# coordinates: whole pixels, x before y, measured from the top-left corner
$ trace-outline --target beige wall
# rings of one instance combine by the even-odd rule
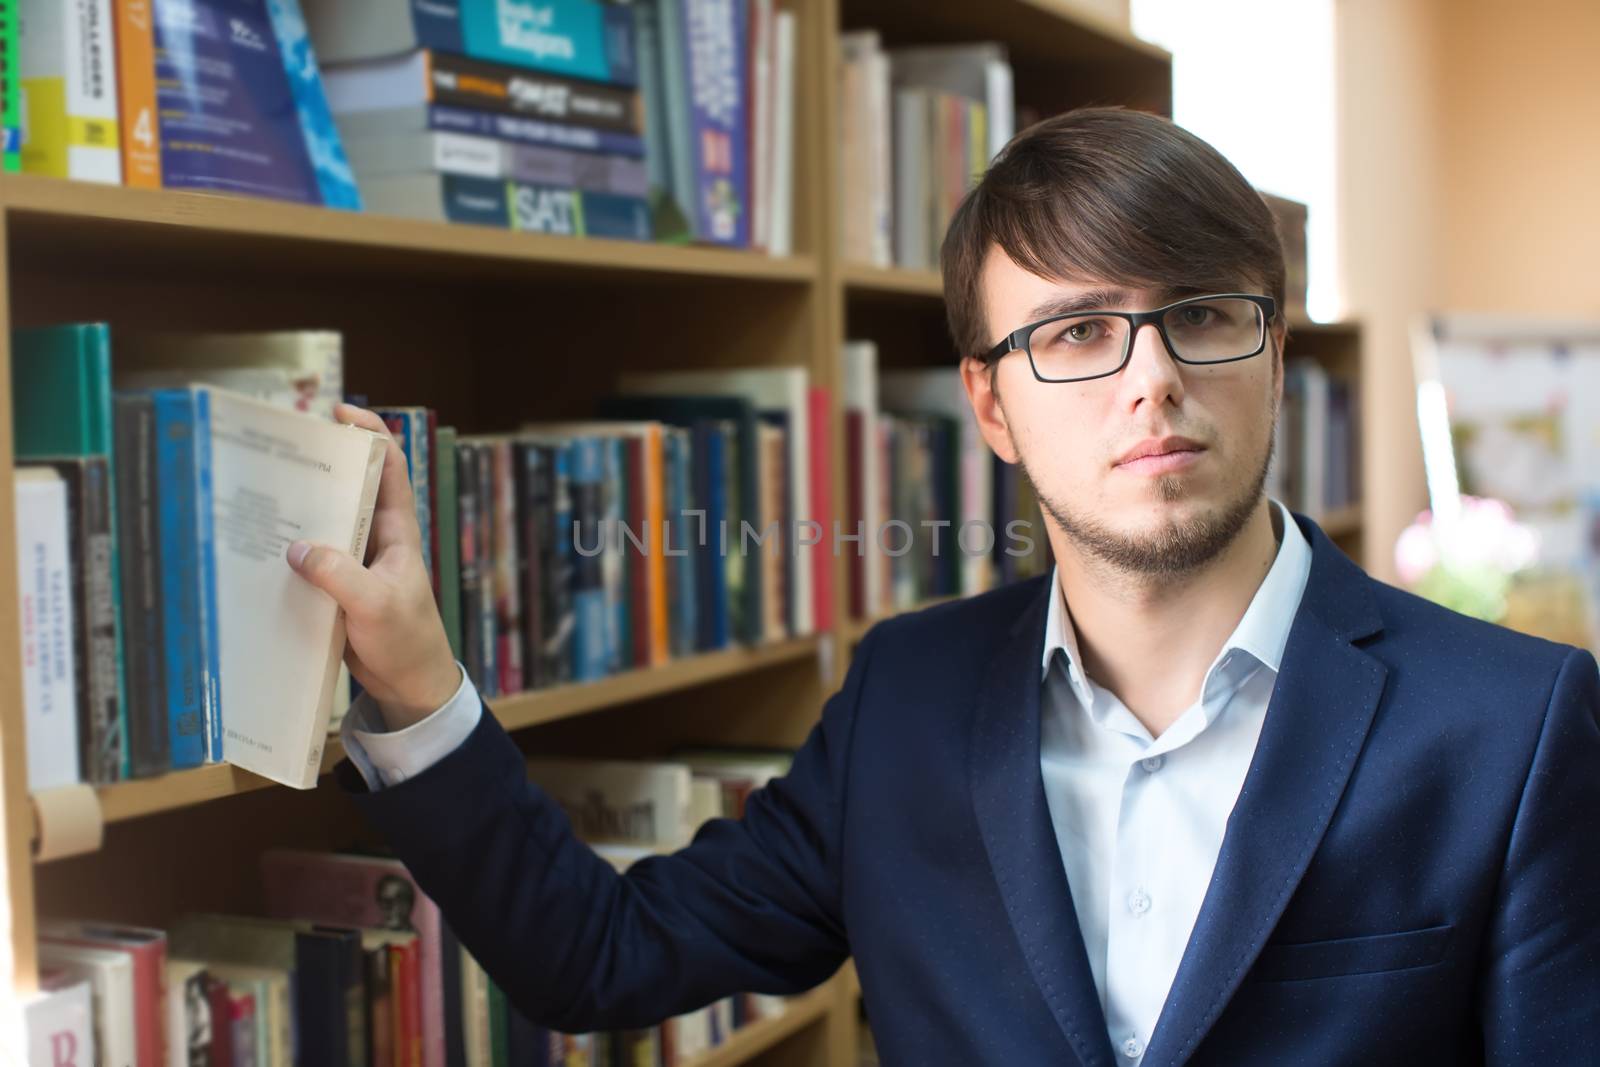
[[[1414,383],[1406,328],[1414,315],[1431,310],[1600,314],[1600,84],[1600,2],[1578,0],[1337,0],[1340,97],[1342,253],[1348,309],[1367,324],[1364,369],[1366,516],[1365,564],[1375,575],[1393,581],[1392,545],[1399,532],[1427,502],[1415,421]]]

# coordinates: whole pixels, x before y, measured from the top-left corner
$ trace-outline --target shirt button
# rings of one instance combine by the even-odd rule
[[[1143,759],[1140,762],[1143,769],[1150,773],[1154,773],[1159,770],[1164,764],[1164,755],[1157,755],[1155,756]]]
[[[1150,910],[1152,903],[1150,896],[1141,888],[1129,894],[1127,901],[1127,906],[1130,912],[1136,916],[1142,916]]]
[[[1140,1058],[1144,1051],[1144,1044],[1136,1037],[1129,1037],[1120,1045],[1120,1050],[1123,1056],[1131,1060]]]

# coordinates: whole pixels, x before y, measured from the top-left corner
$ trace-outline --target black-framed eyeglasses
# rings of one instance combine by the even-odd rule
[[[1144,325],[1155,325],[1171,355],[1181,363],[1200,365],[1227,363],[1255,357],[1266,348],[1267,325],[1277,314],[1273,297],[1243,293],[1227,293],[1189,297],[1157,309],[1139,312],[1092,310],[1052,316],[1026,325],[1009,334],[985,355],[990,362],[1018,349],[1027,352],[1036,380],[1053,383],[1085,381],[1118,374],[1130,359],[1133,339]]]

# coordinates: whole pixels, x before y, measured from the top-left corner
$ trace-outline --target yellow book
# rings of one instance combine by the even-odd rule
[[[110,0],[24,0],[19,9],[20,84],[23,98],[24,124],[21,151],[23,171],[119,185],[122,179],[113,24]]]

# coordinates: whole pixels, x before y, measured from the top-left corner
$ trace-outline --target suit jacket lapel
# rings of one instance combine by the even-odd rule
[[[1045,611],[1051,590],[1048,575],[1020,619],[1011,627],[982,684],[972,725],[970,783],[978,822],[1001,895],[1024,956],[1055,1019],[1084,1067],[1107,1067],[1114,1059],[1044,792],[1040,762],[1040,666],[1043,650]]]
[[[1386,667],[1351,643],[1382,628],[1367,578],[1308,518],[1295,516],[1312,545],[1312,567],[1301,605],[1293,623],[1258,745],[1232,814],[1199,916],[1145,1055],[1144,1067],[1171,1067],[1187,1060],[1214,1024],[1268,938],[1303,875],[1330,822],[1361,749],[1385,683]]]

